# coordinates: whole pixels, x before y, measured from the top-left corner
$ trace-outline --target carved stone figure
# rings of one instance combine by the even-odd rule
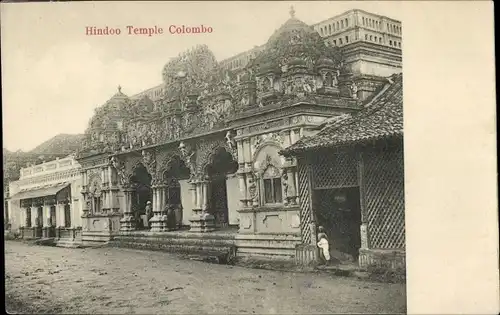
[[[355,99],[357,99],[357,96],[358,88],[356,84],[356,83],[353,82],[350,87],[351,91],[351,97]]]
[[[194,151],[190,151],[183,142],[180,142],[179,146],[180,154],[181,152],[181,157],[186,165],[190,170],[191,177],[195,176],[196,170],[195,164],[194,157],[193,159],[195,153]]]
[[[116,169],[121,186],[126,184],[125,165],[114,157],[111,158],[111,163],[114,168]]]
[[[225,136],[227,144],[230,150],[234,152],[235,151],[237,147],[236,146],[236,140],[235,142],[234,137],[231,131],[227,131],[226,136]]]

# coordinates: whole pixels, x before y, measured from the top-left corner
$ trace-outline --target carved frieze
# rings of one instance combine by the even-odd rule
[[[282,147],[284,143],[284,137],[281,133],[277,132],[270,132],[272,133],[263,134],[252,138],[251,146],[251,151],[253,155],[253,159],[262,146],[266,144],[273,144]]]
[[[113,157],[110,159],[112,167],[116,170],[118,177],[119,182],[122,186],[126,184],[128,180],[127,176],[125,163],[121,160],[115,157]]]

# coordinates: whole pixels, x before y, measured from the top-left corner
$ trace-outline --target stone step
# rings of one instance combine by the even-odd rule
[[[179,245],[206,246],[221,247],[225,247],[234,245],[234,240],[228,239],[224,239],[204,237],[205,238],[197,237],[182,238],[168,237],[137,237],[127,236],[119,235],[121,236],[114,237],[113,241],[133,242],[144,243],[150,243],[157,244],[155,243],[168,244],[174,246]]]
[[[159,242],[145,242],[135,241],[113,240],[108,243],[109,246],[151,250],[163,251],[181,254],[188,259],[224,264],[231,263],[236,254],[236,247],[233,245],[229,245],[219,244],[215,246],[207,244],[203,245],[195,245],[187,243],[182,244],[178,244]]]
[[[54,238],[42,238],[34,240],[34,242],[36,245],[51,246],[55,246],[55,243]]]

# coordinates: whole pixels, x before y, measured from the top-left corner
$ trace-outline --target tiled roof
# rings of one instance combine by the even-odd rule
[[[388,85],[376,96],[362,110],[350,117],[333,121],[331,124],[327,124],[319,133],[313,136],[302,138],[293,145],[282,151],[284,155],[292,154],[307,150],[332,147],[357,143],[369,140],[374,140],[403,134],[403,110],[402,87],[402,74],[398,74],[392,76]]]

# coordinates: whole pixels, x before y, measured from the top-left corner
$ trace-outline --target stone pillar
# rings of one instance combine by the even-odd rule
[[[157,185],[156,185],[154,186],[153,187],[153,200],[152,204],[153,216],[150,220],[151,226],[151,231],[154,232],[159,232],[162,230],[161,227],[160,208],[159,189]]]
[[[203,181],[201,184],[202,200],[202,204],[201,208],[203,212],[208,212],[208,181]]]
[[[196,201],[196,207],[193,211],[193,214],[191,220],[191,232],[209,232],[214,230],[215,222],[214,216],[207,212],[208,208],[208,181],[203,180],[199,181],[193,182],[194,188],[196,188],[191,191],[195,193],[195,197],[192,201]]]
[[[134,191],[134,189],[130,187],[124,187],[124,200],[125,205],[124,212],[123,216],[120,221],[121,224],[120,229],[122,231],[130,231],[135,230],[135,221],[133,216],[132,207],[132,194]]]
[[[240,192],[240,205],[242,208],[247,206],[247,198],[248,200],[247,194],[247,190],[245,178],[245,174],[243,173],[241,169],[237,172],[238,183]]]
[[[160,200],[161,214],[160,218],[161,226],[162,231],[168,231],[167,221],[168,217],[167,218],[168,210],[168,209],[167,186],[163,184],[160,187]]]
[[[190,191],[192,199],[192,204],[193,204],[196,209],[197,207],[197,189],[197,185],[193,183],[190,183]]]
[[[289,196],[287,196],[289,205],[293,206],[297,204],[296,202],[297,190],[296,184],[295,177],[294,167],[289,167],[287,170],[288,192]]]

